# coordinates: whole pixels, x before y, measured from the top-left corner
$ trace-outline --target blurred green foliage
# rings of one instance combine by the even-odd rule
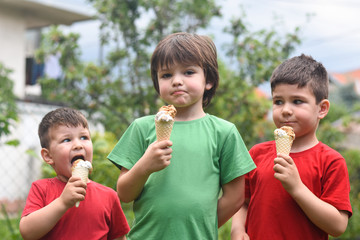
[[[9,74],[13,71],[5,67],[0,61],[0,119],[0,137],[10,134],[10,128],[18,119],[18,110],[16,104],[16,98],[13,92],[13,88],[14,82],[9,78]],[[19,144],[18,140],[11,140],[7,142],[7,144],[15,146]]]
[[[19,215],[15,218],[11,218],[8,214],[7,212],[4,204],[1,204],[1,212],[0,217],[1,215],[0,222],[0,233],[1,239],[8,240],[21,240],[22,238],[18,227],[20,220],[20,212]]]

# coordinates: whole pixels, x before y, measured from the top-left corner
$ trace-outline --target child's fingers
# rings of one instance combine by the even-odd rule
[[[85,199],[86,191],[86,184],[82,182],[80,178],[76,177],[71,177],[65,187],[60,197],[65,205],[69,208],[73,206],[77,201],[81,201]]]
[[[172,141],[168,140],[164,140],[162,141],[156,142],[156,143],[160,149],[161,148],[164,149],[164,148],[168,148],[172,146]]]
[[[275,173],[283,173],[285,171],[285,167],[282,165],[277,163],[277,165],[276,163],[273,167],[274,172],[275,170]]]
[[[292,158],[288,155],[281,153],[279,153],[277,154],[278,158],[282,158],[288,162],[290,164],[294,164],[294,162]]]
[[[287,166],[289,164],[288,161],[285,161],[287,160],[281,157],[278,157],[274,159],[274,165],[278,165],[276,164],[283,166]]]
[[[163,150],[163,154],[166,155],[170,155],[172,152],[173,151],[172,148],[166,147],[168,148],[161,149]]]
[[[74,176],[70,177],[69,181],[67,181],[71,184],[72,184],[77,187],[81,187],[86,189],[87,188],[87,184],[82,181],[80,177],[72,177]]]

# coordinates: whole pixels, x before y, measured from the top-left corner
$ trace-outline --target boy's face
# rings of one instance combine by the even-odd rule
[[[299,89],[297,85],[283,84],[278,84],[272,92],[273,104],[273,120],[277,128],[284,126],[289,126],[293,127],[296,136],[295,140],[304,137],[316,137],[315,133],[320,119],[326,116],[329,108],[329,102],[325,99],[318,104],[316,104],[316,100],[314,95],[310,89],[306,86]]]
[[[203,97],[205,90],[211,89],[213,83],[206,83],[206,81],[203,69],[199,66],[183,66],[180,64],[175,64],[169,69],[159,69],[158,74],[159,90],[161,98],[166,102],[173,105],[178,108],[191,107],[195,106],[202,109],[202,105]]]
[[[42,156],[45,161],[52,166],[57,174],[58,178],[62,181],[66,182],[72,176],[71,167],[73,161],[80,158],[88,161],[92,162],[93,154],[93,148],[89,130],[85,128],[80,125],[76,127],[69,127],[62,125],[50,129],[49,132],[50,142],[49,149],[42,148],[41,152]]]

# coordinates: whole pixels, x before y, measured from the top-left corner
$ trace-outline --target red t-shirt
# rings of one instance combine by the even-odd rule
[[[262,239],[309,240],[328,239],[328,234],[317,227],[308,219],[302,210],[292,198],[285,190],[280,181],[274,178],[274,172],[273,168],[276,155],[275,141],[271,141],[255,145],[249,152],[257,166],[257,168],[246,175],[246,198],[250,198],[246,226],[247,232],[252,240]],[[348,212],[350,217],[352,213],[349,197],[350,189],[349,177],[345,160],[340,154],[321,142],[312,148],[302,152],[290,154],[296,165],[303,183],[318,197],[322,200],[332,205],[339,210],[343,210]]]
[[[128,233],[130,229],[123,212],[121,208],[120,202],[116,192],[112,189],[92,181],[87,184],[87,188],[85,200],[80,202],[80,205],[77,209],[75,206],[69,209],[62,217],[51,231],[41,239],[56,239],[77,240],[81,239],[98,240],[114,239],[122,236]],[[38,180],[33,183],[30,190],[22,216],[25,216],[47,205],[60,196],[66,184],[55,178]]]

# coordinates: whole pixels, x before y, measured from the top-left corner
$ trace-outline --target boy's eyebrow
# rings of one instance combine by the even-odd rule
[[[159,68],[158,71],[159,72],[165,72],[170,70],[172,68],[168,68],[167,67],[163,68]]]
[[[297,95],[291,95],[290,98],[304,98],[304,96],[302,95],[295,94]],[[283,98],[281,95],[273,95],[272,98],[274,99],[277,98],[275,99]]]

